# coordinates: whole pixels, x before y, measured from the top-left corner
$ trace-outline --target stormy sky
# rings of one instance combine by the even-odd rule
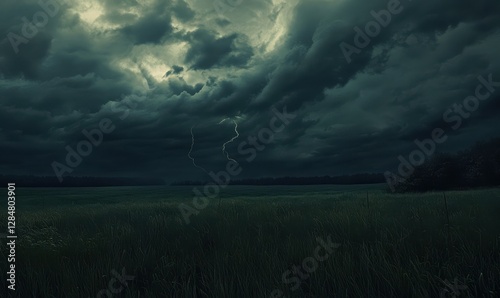
[[[476,94],[480,82],[478,76],[500,83],[500,2],[494,0],[392,1],[382,0],[124,0],[58,0],[1,1],[0,8],[0,174],[54,175],[54,161],[71,169],[71,175],[114,176],[152,176],[164,178],[168,181],[205,178],[206,174],[192,164],[191,156],[199,166],[211,171],[223,170],[230,158],[238,161],[242,169],[241,177],[334,175],[391,170],[397,166],[399,155],[407,156],[417,147],[413,140],[429,138],[434,128],[442,128],[449,138],[437,150],[453,152],[464,149],[477,142],[499,136],[500,89],[496,93],[483,85],[482,94],[492,91],[488,99],[467,103],[474,108],[456,130],[443,116],[449,108]],[[250,145],[241,143],[269,128],[271,119],[284,109],[295,117],[251,158],[237,147],[248,149]],[[67,165],[68,148],[76,149],[82,140],[88,140],[88,132],[100,131],[103,137],[75,167]],[[221,150],[225,142],[227,155]],[[239,136],[235,138],[235,122]]]

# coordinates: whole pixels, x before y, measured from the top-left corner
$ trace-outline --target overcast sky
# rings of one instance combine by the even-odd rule
[[[103,134],[103,141],[72,170],[72,175],[119,176],[158,176],[170,181],[206,178],[206,173],[194,166],[188,155],[192,144],[191,128],[195,141],[190,154],[197,164],[209,171],[223,170],[228,160],[221,147],[234,137],[237,122],[239,136],[226,146],[228,157],[239,162],[243,170],[240,177],[331,175],[365,172],[383,172],[397,167],[399,155],[407,156],[416,146],[413,140],[430,137],[434,128],[444,128],[449,138],[438,150],[455,151],[466,148],[477,141],[499,136],[500,90],[484,101],[458,129],[453,130],[443,117],[448,108],[476,92],[479,75],[500,83],[500,2],[496,0],[389,1],[385,0],[216,0],[96,0],[84,1],[60,0],[58,6],[45,5],[45,10],[36,0],[1,1],[0,13],[0,173],[54,175],[53,162],[66,164],[67,146],[74,148],[87,137],[81,131],[97,129],[102,120],[108,118],[115,130]],[[281,112],[285,108],[296,117],[251,161],[237,149],[242,141],[268,127],[276,109]],[[387,22],[370,39],[366,47],[354,50],[357,27],[364,31],[376,18],[371,12],[394,11],[389,15],[382,13],[378,21]],[[38,22],[35,34],[26,21]]]

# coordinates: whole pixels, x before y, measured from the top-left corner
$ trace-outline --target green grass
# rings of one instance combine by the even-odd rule
[[[180,202],[191,204],[190,187],[164,188],[22,189],[17,190],[17,289],[13,297],[97,297],[99,290],[107,289],[113,270],[136,276],[125,289],[112,297],[268,297],[272,290],[279,289],[288,297],[437,297],[445,286],[444,279],[468,287],[460,291],[460,297],[499,297],[500,290],[500,189],[492,189],[447,193],[450,225],[448,229],[443,193],[411,194],[385,194],[380,188],[366,187],[309,186],[305,187],[231,187],[221,192],[221,200],[215,199],[186,226],[177,207]],[[282,280],[283,273],[312,255],[317,246],[316,237],[328,238],[342,245],[293,291]],[[6,268],[7,251],[2,247],[0,258],[1,268]],[[6,222],[5,210],[0,217],[1,222]],[[0,286],[5,290],[6,282],[3,277]],[[370,196],[368,207],[366,197],[368,192]]]

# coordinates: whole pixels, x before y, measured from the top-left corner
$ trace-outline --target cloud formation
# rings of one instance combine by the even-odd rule
[[[218,170],[225,165],[220,146],[234,134],[230,126],[217,126],[223,118],[241,116],[238,129],[242,137],[251,135],[267,124],[273,106],[285,106],[298,117],[252,163],[245,165],[241,177],[348,174],[363,171],[382,172],[397,165],[397,156],[411,151],[414,139],[424,137],[443,122],[443,113],[453,104],[474,93],[478,75],[493,74],[494,81],[500,81],[500,60],[497,53],[500,46],[500,2],[491,0],[400,1],[401,13],[392,16],[391,21],[348,63],[340,46],[342,42],[353,44],[357,33],[355,27],[363,28],[374,19],[373,14],[387,8],[391,0],[370,1],[270,0],[245,1],[220,15],[211,1],[183,0],[92,1],[83,3],[72,0],[58,1],[59,10],[28,42],[19,44],[17,54],[8,38],[9,32],[21,36],[37,12],[43,10],[37,0],[0,3],[0,174],[52,174],[51,162],[64,160],[66,147],[83,139],[82,130],[96,128],[103,118],[110,118],[117,127],[75,171],[73,175],[156,176],[172,180],[203,178],[205,174],[194,167],[187,156],[191,143],[190,127],[197,125],[197,142],[191,154],[201,166],[210,170]],[[495,93],[459,130],[451,132],[449,141],[438,149],[445,151],[460,150],[477,141],[498,136],[500,93]],[[228,144],[226,149],[234,159],[238,159],[236,144]],[[128,114],[125,120],[119,118],[125,110]],[[56,0],[41,0],[48,5]]]

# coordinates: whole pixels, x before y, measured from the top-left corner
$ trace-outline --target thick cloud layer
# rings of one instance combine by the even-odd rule
[[[500,89],[478,104],[455,130],[457,110],[445,115],[454,104],[464,104],[465,97],[477,95],[478,76],[500,83],[500,2],[492,0],[396,1],[243,0],[239,1],[219,0],[137,0],[123,1],[24,0],[1,2],[0,8],[0,174],[54,174],[53,163],[58,162],[72,169],[72,175],[124,176],[159,176],[169,181],[206,178],[206,174],[194,165],[189,157],[193,132],[195,141],[190,154],[197,164],[212,172],[224,169],[228,160],[221,146],[235,136],[234,123],[238,124],[239,137],[226,146],[227,154],[242,165],[241,177],[327,175],[385,171],[397,167],[399,155],[407,156],[416,146],[414,140],[429,138],[434,128],[443,128],[449,137],[437,150],[454,151],[468,147],[474,142],[498,136]],[[252,136],[262,136],[275,114],[272,109],[282,110],[284,106],[296,117],[250,160],[249,145],[238,145]],[[74,168],[67,163],[68,146],[78,151],[78,145],[104,122],[112,127],[92,149]]]

